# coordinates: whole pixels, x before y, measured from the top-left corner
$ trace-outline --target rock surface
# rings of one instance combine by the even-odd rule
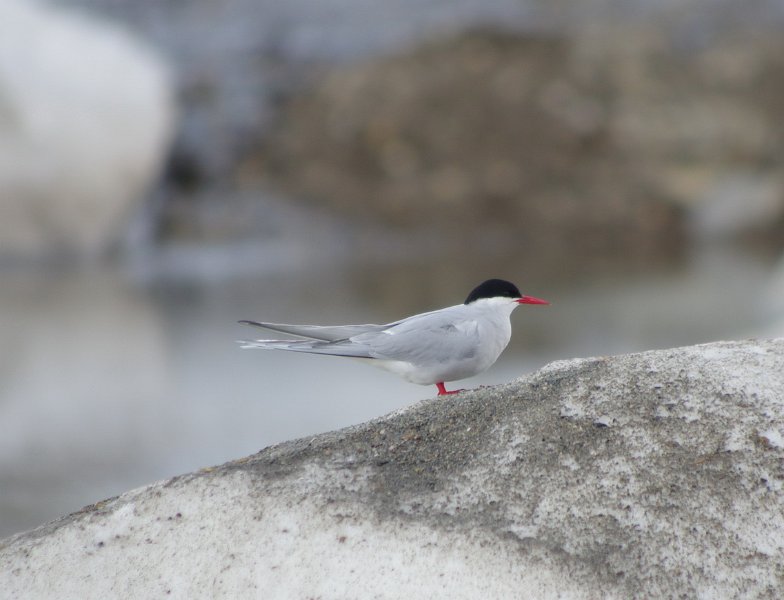
[[[32,0],[6,0],[0,4],[0,258],[28,259],[54,256],[99,254],[119,237],[121,223],[139,202],[160,171],[174,124],[173,89],[166,67],[151,49],[119,27],[79,13]]]
[[[271,447],[245,459],[179,477],[100,502],[53,523],[0,542],[0,588],[8,598],[154,597],[375,598],[520,598],[779,597],[784,580],[784,340],[719,343],[623,356],[561,361],[507,385],[473,391],[447,400],[433,399],[363,425]]]

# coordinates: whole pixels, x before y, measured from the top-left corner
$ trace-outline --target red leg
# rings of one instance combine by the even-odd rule
[[[458,393],[464,391],[463,389],[456,390],[450,391],[446,390],[443,382],[439,382],[437,383],[436,383],[438,390],[438,394],[436,395],[449,395]]]

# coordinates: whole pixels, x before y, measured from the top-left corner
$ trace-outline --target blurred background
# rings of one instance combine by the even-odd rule
[[[512,345],[490,372],[463,383],[472,386],[505,382],[555,359],[619,353],[726,339],[784,334],[784,5],[773,0],[375,0],[48,0],[5,0],[0,5],[0,537],[20,531],[133,487],[252,453],[270,444],[362,422],[436,393],[350,361],[284,353],[239,351],[235,339],[255,335],[235,323],[239,318],[318,323],[381,322],[460,302],[474,285],[491,276],[511,279],[525,293],[549,299],[551,308],[524,307],[514,313]]]

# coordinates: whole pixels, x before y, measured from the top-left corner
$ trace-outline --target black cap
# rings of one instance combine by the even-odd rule
[[[479,285],[471,291],[464,303],[469,304],[477,300],[485,298],[507,297],[508,298],[520,298],[522,295],[515,285],[507,281],[499,279],[489,279]]]

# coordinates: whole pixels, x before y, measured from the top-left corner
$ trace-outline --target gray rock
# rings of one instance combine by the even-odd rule
[[[446,400],[433,399],[360,426],[275,446],[244,459],[158,483],[91,506],[51,524],[0,542],[0,588],[11,598],[143,597],[386,598],[524,598],[779,597],[784,581],[784,435],[784,339],[763,341],[727,342],[623,356],[560,361],[505,386],[481,389]]]
[[[0,4],[0,219],[0,257],[32,259],[68,254],[81,256],[99,254],[120,237],[120,225],[139,202],[161,168],[174,123],[173,88],[165,65],[148,47],[121,28],[77,12],[27,0],[6,0]]]

